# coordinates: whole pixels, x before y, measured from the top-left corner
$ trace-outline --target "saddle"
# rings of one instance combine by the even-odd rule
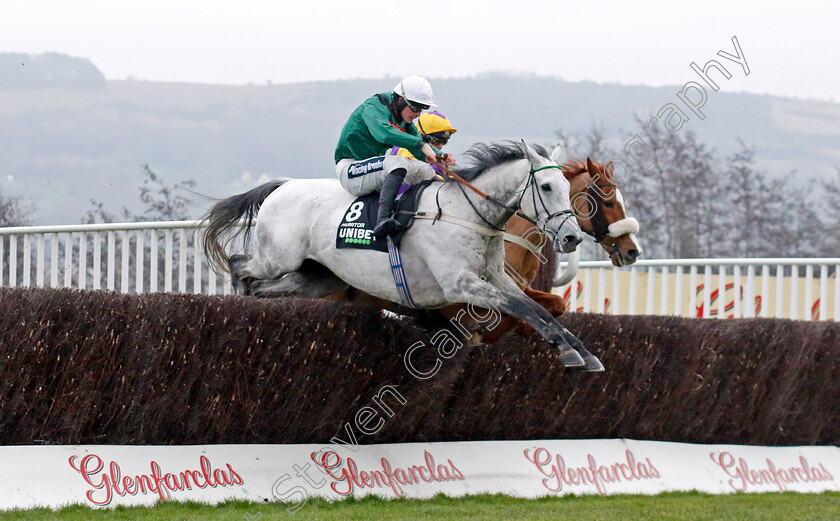
[[[336,241],[336,248],[369,249],[388,253],[388,242],[384,236],[377,238],[372,234],[376,223],[379,204],[379,193],[375,192],[357,198],[347,209],[337,230]],[[404,185],[396,201],[395,214],[398,221],[402,226],[402,230],[390,236],[394,245],[399,246],[402,236],[413,224],[420,197],[423,192],[433,181],[428,180],[414,185]]]

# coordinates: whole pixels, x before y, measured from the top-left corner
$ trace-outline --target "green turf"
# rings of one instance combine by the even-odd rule
[[[820,494],[783,493],[712,495],[696,493],[668,493],[655,496],[569,496],[527,500],[500,495],[482,495],[463,498],[436,497],[430,500],[387,500],[371,497],[358,500],[352,499],[331,503],[318,499],[311,500],[293,515],[286,511],[289,505],[231,501],[215,506],[189,502],[169,502],[150,507],[120,507],[108,510],[93,510],[86,507],[70,507],[56,511],[45,509],[0,512],[0,519],[41,521],[62,520],[72,521],[85,520],[211,521],[220,520],[298,521],[323,520],[427,520],[442,521],[467,519],[492,521],[507,520],[598,521],[776,521],[840,521],[840,492],[828,492]]]

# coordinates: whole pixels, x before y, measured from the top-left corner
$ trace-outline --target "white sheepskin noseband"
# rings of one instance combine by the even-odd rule
[[[611,224],[608,227],[609,236],[615,238],[616,238],[633,233],[638,233],[639,229],[639,225],[636,219],[631,217],[626,218]]]

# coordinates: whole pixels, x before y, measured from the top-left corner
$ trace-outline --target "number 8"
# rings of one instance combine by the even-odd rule
[[[361,215],[361,211],[364,207],[364,203],[360,201],[355,203],[350,207],[350,211],[346,214],[345,219],[348,222],[352,222],[358,219]]]

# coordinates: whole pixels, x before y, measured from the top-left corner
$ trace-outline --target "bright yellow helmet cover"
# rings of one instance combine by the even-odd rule
[[[422,134],[430,134],[447,131],[450,133],[454,133],[458,130],[451,127],[450,121],[443,115],[436,111],[433,111],[424,113],[416,119],[415,124],[418,130]]]

